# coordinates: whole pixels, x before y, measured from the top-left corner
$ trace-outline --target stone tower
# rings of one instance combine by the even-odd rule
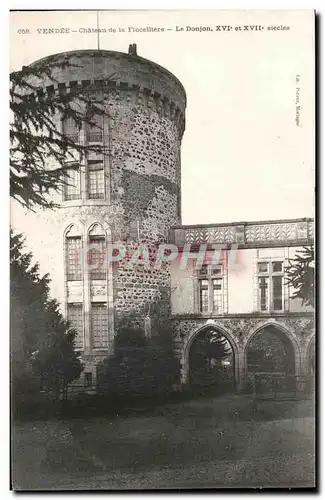
[[[181,167],[180,148],[185,125],[186,93],[180,81],[171,73],[157,64],[138,56],[134,43],[127,53],[99,50],[83,50],[53,55],[41,60],[52,62],[67,58],[72,66],[58,68],[52,72],[56,82],[45,77],[40,84],[53,92],[69,92],[72,87],[77,94],[85,88],[101,101],[108,116],[97,117],[99,128],[86,126],[81,131],[71,122],[64,123],[65,132],[84,144],[104,144],[106,154],[89,153],[86,158],[72,165],[68,184],[60,196],[60,209],[37,216],[46,219],[46,236],[44,242],[48,259],[48,272],[57,279],[57,295],[67,316],[75,325],[78,331],[78,345],[83,350],[85,360],[91,362],[113,350],[114,324],[117,317],[134,313],[141,316],[150,302],[160,298],[169,303],[170,283],[168,268],[131,268],[124,259],[113,266],[104,266],[89,271],[84,261],[76,259],[76,255],[89,246],[94,250],[94,254],[100,260],[107,242],[121,241],[132,247],[141,242],[154,246],[166,241],[170,227],[181,222]]]

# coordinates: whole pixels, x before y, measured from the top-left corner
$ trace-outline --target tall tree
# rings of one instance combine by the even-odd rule
[[[38,264],[32,264],[32,254],[25,251],[25,240],[21,234],[14,234],[12,230],[10,232],[10,270],[11,314],[12,334],[12,348],[20,354],[22,361],[26,361],[32,353],[37,349],[39,340],[44,332],[45,324],[44,309],[48,297],[50,280],[48,275],[40,276]]]
[[[54,300],[51,300],[46,303],[45,312],[46,329],[42,337],[39,342],[39,346],[36,352],[32,354],[31,365],[34,373],[39,376],[42,382],[43,389],[50,393],[57,399],[62,391],[66,389],[69,383],[80,376],[83,366],[80,360],[80,354],[76,352],[74,343],[76,332],[74,329],[70,328],[69,323],[65,321],[59,311],[58,303]]]
[[[58,303],[49,297],[49,288],[50,280],[48,275],[40,276],[38,264],[32,264],[32,254],[24,252],[24,240],[21,234],[15,235],[11,232],[10,264],[11,274],[11,361],[13,390],[15,394],[24,393],[37,385],[35,374],[41,378],[46,389],[57,397],[61,390],[72,380],[80,375],[82,368],[78,353],[74,349],[74,341],[76,333],[64,319],[59,310]]]
[[[314,246],[310,247],[304,247],[303,250],[297,252],[295,258],[289,260],[289,264],[286,269],[287,282],[294,290],[291,298],[297,298],[301,299],[303,304],[314,307],[315,277],[315,261]]]

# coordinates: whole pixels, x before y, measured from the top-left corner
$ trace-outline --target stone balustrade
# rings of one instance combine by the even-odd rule
[[[314,244],[314,220],[309,218],[304,219],[283,220],[269,221],[245,222],[222,224],[212,224],[199,226],[195,225],[187,226],[175,226],[170,230],[169,242],[178,245],[190,244],[194,246],[202,244],[218,244],[228,246],[235,244],[242,248],[248,247],[285,246],[297,246]]]

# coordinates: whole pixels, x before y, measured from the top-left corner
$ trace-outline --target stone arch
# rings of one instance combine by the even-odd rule
[[[107,238],[107,233],[104,228],[102,224],[98,222],[93,222],[88,228],[87,235],[96,237],[96,236],[103,237]]]
[[[306,371],[311,374],[311,373],[315,373],[315,365],[316,351],[315,353],[316,345],[316,338],[315,333],[314,333],[309,340],[307,345],[306,354]],[[312,357],[314,357],[314,364],[312,364]]]
[[[72,222],[74,223],[69,224],[64,231],[64,239],[66,239],[68,237],[82,237],[82,231],[78,223]]]
[[[246,376],[248,371],[247,362],[248,349],[251,342],[256,335],[260,332],[268,327],[272,327],[278,330],[283,333],[290,342],[293,349],[294,361],[294,366],[295,374],[298,375],[301,373],[301,350],[297,339],[295,335],[284,325],[276,320],[270,319],[259,324],[250,330],[246,338],[245,343],[244,349],[245,369]]]
[[[314,332],[308,341],[307,347],[308,351],[314,343],[315,346],[316,338],[315,334]]]
[[[87,234],[87,248],[86,252],[87,256],[87,271],[89,275],[90,279],[95,279],[106,280],[107,276],[108,261],[107,256],[107,234],[102,224],[98,222],[94,222],[88,227]]]
[[[189,356],[191,347],[194,341],[205,329],[210,328],[214,328],[224,336],[228,340],[233,352],[234,360],[234,366],[235,384],[237,388],[239,384],[239,351],[237,342],[232,333],[227,330],[224,326],[214,322],[208,322],[203,325],[193,330],[187,338],[185,347],[183,347],[181,358],[181,383],[185,385],[189,384]]]

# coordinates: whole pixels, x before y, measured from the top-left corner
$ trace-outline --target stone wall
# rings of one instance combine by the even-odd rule
[[[129,88],[138,87],[149,90],[149,94],[154,93],[161,95],[166,100],[171,102],[178,107],[183,115],[186,107],[186,93],[180,81],[166,69],[156,63],[136,55],[132,55],[120,52],[103,50],[80,50],[55,54],[34,62],[29,66],[33,67],[45,65],[52,68],[51,74],[53,78],[45,75],[41,78],[35,78],[35,83],[43,87],[63,85],[71,86],[71,82],[97,81],[95,82],[111,81],[116,82],[119,86]],[[65,64],[68,60],[69,65]]]
[[[235,381],[237,390],[241,391],[245,389],[247,378],[247,350],[250,342],[256,333],[261,331],[266,327],[271,326],[277,329],[284,334],[290,341],[292,345],[295,357],[295,374],[298,375],[309,373],[309,360],[310,350],[315,334],[313,313],[308,316],[297,315],[261,316],[242,316],[238,315],[226,318],[221,318],[207,319],[195,317],[175,317],[173,320],[174,342],[174,350],[181,363],[181,376],[182,384],[187,385],[189,377],[189,354],[192,343],[198,334],[207,326],[213,326],[227,338],[233,350],[235,369]]]

